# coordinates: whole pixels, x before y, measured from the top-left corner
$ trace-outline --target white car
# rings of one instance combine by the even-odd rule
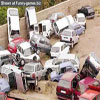
[[[80,25],[85,27],[86,29],[86,19],[84,14],[82,13],[78,13],[77,15],[76,13],[75,20],[75,21],[79,23]]]
[[[45,71],[49,73],[50,72],[54,71],[59,72],[59,68],[61,67],[59,67],[61,63],[62,63],[66,62],[71,61],[71,62],[74,66],[74,70],[75,68],[77,72],[79,69],[79,59],[77,58],[78,57],[73,54],[67,54],[69,55],[65,57],[67,58],[56,58],[48,60],[45,62],[44,69],[47,70]],[[64,54],[64,56],[65,56],[65,55]]]
[[[27,78],[32,78],[33,79],[33,83],[35,83],[35,81],[37,86],[37,81],[40,80],[44,75],[45,77],[45,72],[43,67],[41,63],[39,62],[30,62],[26,64],[25,65],[23,68],[24,74],[25,74]]]
[[[25,11],[25,16],[26,22],[28,33],[28,39],[30,39],[34,32],[37,33],[39,33],[39,30],[37,22],[37,18],[36,14],[35,7],[27,7]]]
[[[19,20],[19,16],[18,9],[16,8],[8,8],[7,12],[7,16],[8,30],[8,38],[9,42],[17,37],[21,36],[20,35],[20,29]]]
[[[68,43],[70,46],[71,44],[72,49],[74,45],[74,44],[78,43],[79,39],[79,37],[73,29],[65,29],[61,34],[61,36],[60,41]]]
[[[74,68],[79,69],[80,65],[80,62],[78,56],[77,56],[74,54],[63,54],[65,55],[61,54],[58,58],[59,59],[65,59],[72,62],[72,64],[76,67]]]
[[[33,51],[29,42],[24,42],[18,45],[17,53],[20,55],[21,59],[22,58],[29,61],[32,60],[38,60],[36,61],[40,60],[40,57],[35,53]]]
[[[56,42],[52,47],[50,53],[51,54],[51,58],[58,57],[61,53],[65,54],[63,53],[69,53],[70,51],[70,47],[64,42]]]
[[[87,59],[98,69],[100,69],[100,57],[99,57],[93,52],[91,52],[88,57]]]

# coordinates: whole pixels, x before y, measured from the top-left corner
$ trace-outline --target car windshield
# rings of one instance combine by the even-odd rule
[[[85,92],[86,88],[86,86],[82,84],[79,84],[80,89],[81,93],[81,94]]]
[[[75,65],[77,64],[75,60],[72,59],[70,60],[74,66]]]
[[[95,11],[91,8],[89,8],[88,11],[88,13],[91,13]]]
[[[30,65],[25,65],[24,67],[24,71],[27,72],[34,72],[34,66]]]
[[[18,16],[18,11],[14,10],[10,10],[9,13],[11,16]]]
[[[9,46],[12,48],[16,47],[14,46],[16,45],[12,42],[10,42]]]
[[[79,19],[78,17],[78,22],[84,22],[85,20],[85,18],[84,17],[80,17]]]
[[[17,34],[19,37],[19,30],[12,30],[11,33],[12,37],[14,35],[16,35],[17,38]]]
[[[58,65],[63,62],[62,61],[61,59],[54,59],[52,63],[54,65]]]
[[[62,35],[71,36],[71,32],[66,30],[62,32]]]
[[[52,47],[51,52],[55,52],[56,53],[60,51],[60,48],[58,47]]]
[[[95,53],[91,53],[91,55],[95,60],[95,62],[96,60],[98,64],[99,63],[100,65],[100,58],[98,56],[97,57]]]
[[[29,56],[33,54],[34,52],[30,49],[32,48],[28,48],[24,50],[24,56]]]
[[[81,28],[80,25],[75,25],[74,28],[74,30],[77,30]]]
[[[60,80],[58,84],[58,86],[64,87],[65,88],[69,88],[70,90],[71,86],[71,82],[66,80]]]
[[[80,100],[90,100],[88,99],[81,97]]]
[[[56,23],[54,23],[54,26],[57,33],[59,32],[59,31],[58,27]]]

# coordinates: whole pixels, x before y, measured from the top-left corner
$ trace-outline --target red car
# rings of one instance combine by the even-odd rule
[[[20,37],[13,39],[8,45],[8,50],[12,53],[16,53],[17,51],[17,45],[23,42],[25,42],[25,40],[21,37]]]
[[[11,98],[10,97],[9,99],[5,93],[0,92],[0,100],[16,100]]]
[[[88,90],[81,95],[79,100],[100,100],[100,91],[97,91],[89,89],[90,90]]]
[[[61,78],[58,84],[56,89],[56,93],[59,99],[68,100],[66,99],[71,100],[79,100],[79,96],[86,91],[89,85],[93,84],[96,80],[90,77],[86,77],[86,78],[80,80],[80,75],[78,73],[70,72],[66,72]]]

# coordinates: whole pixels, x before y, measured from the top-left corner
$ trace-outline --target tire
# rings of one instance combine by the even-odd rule
[[[20,58],[20,54],[17,53],[16,55],[16,59],[19,59]]]
[[[38,86],[38,78],[36,78],[35,83],[36,86]]]
[[[86,28],[86,23],[85,25],[85,30]]]
[[[20,63],[20,66],[24,66],[25,64],[25,60],[23,59],[21,59],[19,63]]]
[[[75,47],[74,46],[74,42],[72,42],[71,48]]]
[[[52,69],[50,68],[47,69],[47,75],[46,73],[47,79],[48,80],[52,79],[50,78],[50,74],[52,71]]]
[[[33,58],[33,61],[37,61],[37,57],[35,55]]]

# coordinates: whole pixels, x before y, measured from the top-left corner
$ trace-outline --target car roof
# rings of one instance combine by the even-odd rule
[[[91,77],[87,77],[83,79],[79,82],[79,84],[83,84],[83,85],[87,86],[95,82],[96,80]]]
[[[10,42],[13,42],[15,44],[26,41],[21,37],[18,37],[14,39]]]
[[[68,53],[64,54],[64,57],[62,53],[58,58],[61,59],[75,59],[76,55],[74,54],[66,54]]]
[[[61,78],[61,80],[65,80],[72,81],[73,79],[78,73],[70,72],[66,72]]]
[[[11,30],[19,30],[20,29],[19,24],[19,17],[17,16],[13,16],[9,17],[11,18]]]
[[[70,62],[72,61],[66,61],[68,62],[64,62],[60,64],[60,68],[62,68],[66,66],[66,67],[69,66],[72,68],[73,67],[74,69],[74,65]]]
[[[78,17],[84,17],[86,16],[82,13],[79,13],[75,15]]]
[[[67,31],[73,32],[75,30],[71,29],[66,29],[62,32]]]
[[[25,63],[25,67],[27,65],[32,66],[33,64],[33,66],[37,64],[39,64],[39,62],[30,62],[26,64]]]
[[[66,43],[63,42],[57,42],[51,47],[60,47]]]
[[[68,21],[66,17],[64,17],[56,21],[56,23],[59,29],[60,30],[68,26],[69,25]],[[63,23],[63,24],[62,25],[62,23]]]
[[[95,97],[99,94],[100,94],[100,92],[93,90],[90,89],[88,90],[81,95],[80,97],[82,98],[89,99],[89,100],[94,98]]]
[[[28,42],[24,42],[18,45],[24,50],[31,47],[30,43]]]

